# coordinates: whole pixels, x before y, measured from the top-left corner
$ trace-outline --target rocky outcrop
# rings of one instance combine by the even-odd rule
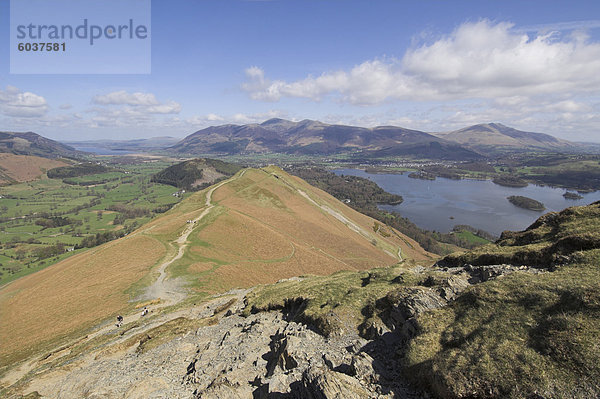
[[[223,320],[217,326],[199,329],[195,337],[199,348],[188,366],[188,372],[182,381],[193,389],[196,398],[244,397],[265,398],[359,398],[392,397],[392,391],[398,387],[397,382],[385,380],[374,368],[375,359],[360,349],[367,345],[368,341],[355,334],[349,334],[326,338],[318,334],[305,325],[286,321],[280,312],[266,312],[252,315],[246,318],[233,315]]]
[[[362,310],[366,320],[357,331],[347,326],[323,335],[319,324],[310,324],[310,318],[302,317],[307,301],[301,298],[291,299],[282,306],[258,310],[244,315],[247,290],[240,290],[215,298],[207,304],[171,315],[166,319],[140,330],[134,329],[86,357],[71,362],[59,371],[49,372],[33,380],[27,392],[37,391],[46,397],[67,398],[77,397],[178,398],[414,398],[422,397],[405,383],[401,361],[406,345],[419,331],[418,315],[446,306],[470,286],[518,271],[542,273],[539,269],[506,265],[475,266],[468,265],[461,267],[428,269],[417,267],[409,272],[424,277],[416,286],[399,286]],[[193,326],[195,320],[203,326],[185,330],[181,325]],[[363,282],[367,286],[374,275],[369,274]],[[162,333],[170,338],[156,344]],[[132,337],[136,343],[123,346]],[[404,277],[400,274],[396,279],[400,282]]]
[[[354,332],[346,332],[325,338],[306,325],[288,320],[284,311],[267,311],[242,317],[243,297],[240,293],[236,304],[226,297],[210,305],[193,308],[185,315],[162,324],[160,328],[180,320],[206,319],[222,315],[218,322],[200,327],[149,349],[144,349],[152,333],[138,332],[138,343],[126,348],[127,335],[95,352],[89,353],[58,368],[41,373],[21,392],[26,393],[37,391],[44,397],[61,398],[85,397],[90,398],[253,398],[313,398],[317,399],[352,398],[418,398],[420,394],[412,390],[380,360],[381,354],[373,353],[371,343]],[[226,311],[222,308],[226,305],[230,308]]]

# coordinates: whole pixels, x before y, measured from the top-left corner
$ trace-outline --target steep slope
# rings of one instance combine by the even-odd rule
[[[352,126],[326,124],[318,121],[306,120],[295,122],[279,119],[271,119],[260,124],[240,125],[226,125],[210,127],[199,131],[187,137],[171,148],[175,152],[185,154],[220,153],[234,154],[241,153],[281,152],[304,154],[333,154],[360,150],[369,152],[384,151],[380,156],[409,155],[434,158],[451,159],[457,153],[467,159],[479,158],[479,155],[456,144],[420,131],[391,126],[381,126],[372,129]]]
[[[48,170],[59,167],[67,166],[66,162],[34,156],[22,155],[16,155],[9,153],[0,153],[0,184],[29,181],[37,179]]]
[[[78,157],[86,154],[71,147],[50,139],[44,137],[32,132],[21,133],[17,132],[0,132],[0,152],[22,155],[33,155],[47,158],[70,157]]]
[[[403,259],[428,260],[434,258],[410,239],[384,226],[376,228],[375,221],[350,209],[336,199],[275,167],[260,170],[250,169],[241,171],[232,178],[194,194],[163,215],[127,236],[73,256],[39,272],[0,288],[0,363],[5,366],[59,342],[66,342],[106,318],[133,310],[132,299],[158,300],[145,289],[165,272],[171,289],[188,296],[189,301],[236,287],[246,287],[304,274],[327,274],[340,270],[361,270],[377,266],[392,265]],[[163,289],[161,306],[171,304],[176,296]]]
[[[494,152],[509,151],[543,150],[562,151],[572,151],[577,149],[578,145],[565,140],[562,140],[547,134],[522,131],[497,123],[475,125],[454,131],[436,134],[437,136],[478,151],[482,151],[493,150]]]

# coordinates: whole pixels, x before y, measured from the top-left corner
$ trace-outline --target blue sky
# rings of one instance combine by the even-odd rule
[[[9,0],[0,1],[0,130],[33,131],[51,138],[63,140],[171,136],[182,137],[206,126],[227,123],[255,123],[275,116],[296,120],[308,118],[327,122],[372,126],[390,124],[428,131],[450,130],[477,123],[499,122],[524,130],[546,132],[563,138],[580,141],[600,141],[600,4],[596,1],[329,1],[218,1],[198,0],[152,1],[152,53],[151,74],[144,75],[10,75],[9,48]]]

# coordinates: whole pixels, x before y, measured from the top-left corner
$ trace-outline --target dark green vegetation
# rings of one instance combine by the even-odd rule
[[[153,182],[165,184],[188,190],[197,190],[202,189],[223,179],[232,176],[243,168],[238,165],[218,160],[206,158],[200,158],[179,163],[171,166],[155,174],[152,178]]]
[[[520,178],[512,176],[498,176],[492,180],[494,183],[502,186],[513,187],[527,187],[528,183],[524,180]]]
[[[176,190],[168,186],[150,182],[151,175],[167,167],[169,163],[141,158],[105,158],[105,164],[87,163],[54,169],[48,173],[56,179],[45,178],[41,180],[1,187],[0,189],[0,284],[34,272],[78,252],[82,248],[91,247],[121,237],[151,219],[155,215],[166,211],[180,199],[172,195]]]
[[[61,167],[52,169],[47,172],[47,177],[55,179],[62,179],[78,177],[108,172],[109,170],[106,166],[99,163],[93,162],[84,162],[69,166]]]
[[[514,205],[526,209],[536,211],[541,211],[545,210],[544,204],[536,200],[523,196],[510,196],[506,198]]]
[[[559,213],[551,213],[543,216],[524,232],[506,232],[496,244],[481,247],[470,253],[449,256],[443,260],[446,265],[474,264],[481,265],[502,263],[525,264],[557,270],[539,275],[517,273],[473,287],[446,308],[423,314],[419,319],[420,333],[410,344],[406,357],[407,368],[418,383],[427,383],[433,391],[444,397],[529,397],[535,392],[546,398],[581,397],[598,397],[600,393],[600,347],[597,342],[600,331],[600,241],[597,234],[600,229],[600,202],[589,206],[569,208]]]
[[[402,196],[387,193],[375,183],[367,179],[355,176],[339,176],[332,172],[314,167],[294,167],[288,171],[302,178],[310,184],[327,192],[356,210],[377,220],[407,235],[415,240],[427,251],[438,254],[447,254],[456,250],[456,246],[463,248],[472,248],[483,243],[488,242],[489,234],[482,232],[483,241],[476,239],[472,236],[479,234],[479,230],[465,230],[464,226],[458,228],[457,232],[445,234],[421,229],[409,220],[398,213],[381,210],[376,206],[380,204],[392,204],[401,202]],[[466,233],[460,234],[463,230]]]
[[[562,195],[565,199],[576,200],[583,199],[583,196],[573,192],[566,192]]]
[[[600,201],[589,206],[569,208],[561,212],[544,215],[523,232],[505,232],[499,242],[479,247],[475,251],[445,257],[440,266],[491,265],[503,263],[548,269],[540,274],[520,271],[468,287],[446,305],[433,301],[428,293],[448,293],[453,280],[450,268],[420,270],[409,264],[363,272],[341,272],[325,277],[307,277],[301,281],[287,281],[257,289],[249,295],[247,313],[280,308],[295,319],[309,323],[324,335],[338,334],[342,329],[355,328],[362,336],[373,337],[373,331],[390,323],[390,314],[400,302],[404,309],[416,309],[425,305],[431,309],[399,322],[394,333],[401,337],[396,347],[389,347],[389,339],[383,343],[384,362],[395,361],[403,375],[419,387],[428,389],[436,398],[594,398],[600,395],[600,263]]]
[[[310,183],[312,185],[326,191],[335,197],[351,205],[361,208],[369,207],[372,208],[372,204],[386,204],[393,205],[402,203],[403,200],[401,196],[396,194],[391,194],[385,191],[374,182],[367,179],[355,176],[339,176],[331,172],[321,168],[311,167],[299,167],[291,170],[295,175]]]
[[[19,155],[34,155],[48,158],[71,157],[79,157],[85,155],[85,153],[78,151],[71,147],[41,136],[32,132],[21,133],[13,132],[0,132],[0,152],[11,153]]]
[[[530,154],[515,155],[499,160],[498,164],[508,172],[512,171],[519,177],[530,182],[538,184],[544,184],[580,190],[596,190],[600,189],[600,156],[596,155],[541,153],[542,154],[528,153]]]

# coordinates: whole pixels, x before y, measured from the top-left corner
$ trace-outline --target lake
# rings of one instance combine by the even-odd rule
[[[76,150],[93,153],[93,154],[100,155],[123,155],[132,153],[134,151],[126,150],[113,150],[106,148],[102,147],[86,146],[73,146]]]
[[[339,169],[334,172],[339,175],[351,175],[363,177],[373,181],[388,192],[401,195],[404,199],[403,203],[396,205],[380,205],[381,209],[396,211],[422,228],[444,232],[450,232],[455,225],[464,224],[498,235],[505,230],[523,230],[543,214],[550,211],[559,211],[569,206],[584,205],[600,200],[600,191],[582,194],[583,200],[566,200],[562,195],[566,190],[552,187],[531,185],[521,188],[506,187],[497,185],[488,180],[452,180],[438,177],[435,181],[409,178],[408,173],[400,174],[370,174],[358,169]],[[512,195],[519,195],[529,197],[544,203],[547,211],[541,212],[531,211],[514,206],[505,198]]]

